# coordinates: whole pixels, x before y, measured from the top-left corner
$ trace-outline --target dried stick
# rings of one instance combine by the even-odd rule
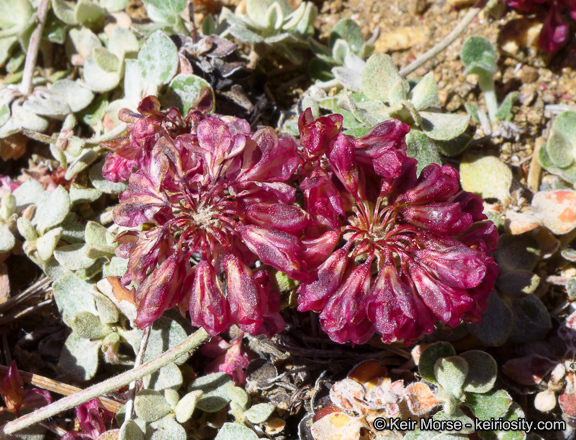
[[[134,413],[134,402],[136,395],[139,380],[135,380],[130,383],[129,388],[129,399],[126,405],[126,420],[132,420]],[[135,359],[134,368],[139,367],[142,363],[148,342],[150,334],[150,327],[147,327],[144,331],[140,343],[139,350]]]
[[[479,0],[474,7],[469,10],[460,23],[443,39],[435,46],[423,54],[407,66],[399,71],[401,76],[406,76],[414,71],[427,62],[435,57],[453,43],[464,31],[485,6],[488,0]]]
[[[155,372],[184,355],[189,355],[202,344],[209,340],[210,337],[204,329],[199,329],[178,345],[152,360],[140,366],[100,383],[86,389],[78,393],[71,395],[10,422],[0,427],[0,439],[6,438],[9,435],[24,429],[30,426],[43,421],[58,414],[63,411],[73,408],[92,399],[127,385],[132,382]]]
[[[46,377],[19,370],[19,373],[24,383],[27,383],[37,387],[43,389],[62,395],[66,396],[83,391],[82,389],[71,385],[50,379]],[[116,413],[121,409],[122,404],[108,398],[100,397],[99,399],[105,408],[115,413]],[[0,377],[5,377],[8,373],[9,368],[0,364]]]
[[[37,294],[46,292],[45,291],[52,282],[51,278],[43,277],[25,290],[19,294],[9,299],[5,302],[0,305],[0,314],[2,314],[14,307],[30,299]]]
[[[32,90],[32,81],[36,64],[41,38],[50,4],[50,0],[41,0],[38,9],[37,18],[38,22],[36,28],[31,35],[25,62],[22,81],[20,87],[20,91],[22,95],[27,96],[31,94]]]

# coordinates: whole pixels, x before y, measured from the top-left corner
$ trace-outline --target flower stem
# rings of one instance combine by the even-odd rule
[[[151,374],[184,355],[189,354],[196,349],[210,338],[207,332],[203,329],[199,329],[178,345],[152,360],[140,366],[77,393],[71,395],[10,422],[0,427],[0,439],[58,414],[63,411],[73,408],[83,403],[124,386],[147,375]]]
[[[404,77],[411,73],[427,62],[435,57],[453,43],[465,30],[468,26],[486,5],[487,0],[479,0],[467,13],[462,20],[450,33],[435,46],[426,52],[400,71],[400,75]]]
[[[32,89],[32,82],[42,35],[50,4],[50,0],[41,0],[38,8],[37,17],[38,22],[36,27],[31,36],[25,62],[22,81],[20,87],[20,92],[25,96],[31,95]]]

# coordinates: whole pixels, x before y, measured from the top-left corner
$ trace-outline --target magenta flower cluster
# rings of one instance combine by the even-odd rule
[[[539,44],[542,49],[548,53],[552,53],[558,50],[569,39],[570,33],[570,25],[564,18],[564,13],[567,13],[574,20],[576,20],[576,0],[506,0],[508,5],[516,9],[521,12],[528,13],[532,12],[535,5],[541,4],[548,10],[539,39]]]
[[[105,176],[117,182],[129,176],[129,184],[114,212],[115,223],[130,229],[118,235],[118,255],[130,260],[122,284],[137,283],[138,327],[146,327],[173,306],[188,312],[193,325],[203,327],[214,336],[235,324],[250,334],[274,335],[286,326],[280,313],[280,295],[275,286],[273,271],[280,271],[299,282],[299,310],[319,312],[322,329],[336,342],[365,343],[377,332],[386,343],[398,340],[409,342],[431,332],[438,321],[454,326],[465,320],[478,322],[499,269],[491,256],[499,238],[495,227],[482,213],[482,201],[477,196],[460,190],[457,171],[450,166],[428,165],[417,177],[415,160],[407,156],[405,139],[409,126],[393,119],[379,124],[358,140],[342,133],[342,116],[333,115],[315,120],[308,109],[300,118],[300,146],[292,137],[279,137],[270,126],[252,132],[246,120],[208,113],[209,107],[193,110],[183,119],[174,108],[162,113],[157,99],[149,96],[141,103],[138,114],[123,113],[129,123],[129,135],[108,146],[116,150],[106,158]]]

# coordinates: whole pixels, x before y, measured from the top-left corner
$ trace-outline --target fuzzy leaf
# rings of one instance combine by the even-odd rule
[[[476,417],[482,420],[490,420],[492,417],[498,419],[505,416],[513,401],[510,395],[505,390],[498,390],[483,394],[472,393],[467,396],[466,405],[470,408]]]
[[[209,83],[203,79],[195,75],[187,74],[179,74],[170,82],[168,91],[163,97],[162,102],[165,107],[175,107],[179,108],[182,114],[187,114],[189,109],[195,104],[199,96],[200,90],[204,87],[210,87]],[[215,99],[213,91],[212,90],[213,99]]]
[[[64,322],[70,326],[76,314],[85,311],[96,315],[97,311],[94,298],[88,293],[92,285],[81,280],[75,275],[71,273],[62,277],[54,282],[54,297],[58,308],[62,315]]]
[[[339,38],[347,42],[354,53],[359,54],[361,51],[364,44],[364,39],[362,31],[359,25],[353,19],[342,19],[334,25],[329,38],[329,46],[333,48],[335,43]]]
[[[161,392],[153,390],[144,389],[138,393],[135,399],[134,406],[135,411],[138,417],[146,422],[153,422],[160,419],[170,412],[171,408]]]
[[[104,337],[104,327],[101,323],[99,318],[90,312],[80,312],[74,316],[71,323],[71,327],[78,337],[86,339],[100,339]]]
[[[258,34],[244,27],[236,25],[234,25],[227,29],[230,34],[241,41],[245,43],[259,43],[265,40],[264,38]]]
[[[186,5],[186,0],[145,0],[144,3],[147,8],[153,7],[154,11],[153,18],[154,21],[163,21],[169,23],[174,23],[175,17],[179,16],[184,9]]]
[[[344,67],[334,67],[331,71],[334,77],[338,79],[343,86],[354,91],[360,91],[362,86],[361,83],[361,76],[355,70]]]
[[[551,317],[547,309],[538,297],[533,295],[529,295],[524,298],[517,299],[511,302],[511,307],[513,314],[513,321],[514,325],[510,336],[510,340],[515,343],[519,343],[534,342],[543,339],[552,327]]]
[[[9,228],[7,224],[0,223],[0,253],[8,252],[14,247],[15,243],[15,238]]]
[[[106,72],[110,72],[114,73],[118,72],[121,66],[121,63],[118,57],[106,49],[101,47],[96,47],[98,48],[94,48],[92,55],[94,60],[99,67]]]
[[[256,424],[263,423],[271,416],[275,409],[274,405],[266,403],[260,403],[262,404],[257,404],[248,409],[244,414],[248,420],[252,423]]]
[[[107,256],[114,255],[117,243],[114,243],[114,236],[106,230],[106,228],[100,224],[92,221],[90,221],[86,224],[85,237],[86,243],[91,246],[87,254],[92,258],[97,258],[101,256]]]
[[[118,440],[144,440],[144,435],[142,431],[138,425],[132,420],[126,420],[122,425],[118,436]]]
[[[574,149],[570,142],[564,136],[560,131],[553,129],[547,141],[546,147],[548,155],[555,167],[565,168],[573,164],[574,160]]]
[[[75,13],[75,19],[78,23],[88,25],[95,24],[105,15],[106,11],[98,5],[94,3],[89,0],[81,0],[76,4]]]
[[[57,261],[69,270],[76,271],[89,268],[96,260],[87,256],[88,245],[79,243],[59,247],[54,252],[54,256]]]
[[[484,199],[489,198],[495,198],[507,205],[510,201],[510,188],[513,178],[511,170],[497,157],[483,155],[479,156],[468,153],[463,158],[460,168],[460,177],[462,186],[465,191],[473,192]]]
[[[504,100],[500,105],[496,114],[497,120],[503,121],[507,121],[511,120],[512,116],[513,116],[511,111],[514,104],[519,94],[518,92],[511,92],[506,96]]]
[[[409,156],[418,160],[417,169],[418,174],[428,165],[432,163],[442,164],[442,162],[436,143],[425,134],[419,130],[415,129],[411,129],[406,138],[408,156]]]
[[[37,115],[46,116],[62,116],[69,113],[70,109],[65,100],[48,90],[40,94],[36,93],[31,94],[23,104],[22,108]]]
[[[82,338],[73,332],[69,336],[60,355],[60,360],[58,366],[58,370],[74,379],[83,381],[91,379],[95,375],[98,368],[98,359],[100,348],[100,343]]]
[[[197,408],[207,412],[215,412],[219,411],[227,405],[230,400],[229,394],[229,390],[234,387],[234,384],[226,373],[214,373],[196,379],[189,387],[189,391],[193,391],[198,390],[203,391],[203,396],[197,401]]]
[[[451,344],[446,342],[440,342],[429,345],[422,353],[418,363],[419,373],[424,379],[430,382],[437,383],[437,382],[434,370],[434,366],[439,359],[448,357],[455,356],[456,352]]]
[[[172,78],[176,74],[179,62],[177,48],[170,38],[163,31],[156,31],[148,38],[138,53],[138,62],[144,79],[150,83],[157,86],[168,83]]]
[[[90,166],[99,156],[98,152],[94,149],[86,148],[82,152],[69,166],[65,174],[65,179],[71,180],[78,174]]]
[[[49,231],[38,239],[36,242],[37,251],[40,258],[45,261],[49,260],[52,256],[55,249],[62,235],[63,229],[59,227]]]
[[[202,391],[197,390],[188,393],[179,401],[174,410],[177,422],[184,423],[188,421],[191,417],[196,407],[198,401],[202,395]]]
[[[105,324],[111,324],[115,323],[119,320],[120,316],[118,308],[114,305],[112,301],[96,288],[92,286],[92,288],[89,292],[95,298],[96,305],[98,312],[98,316],[101,322]]]
[[[62,0],[52,0],[52,8],[54,12],[58,19],[69,25],[76,25],[77,23],[75,11],[75,7],[74,3],[68,1]]]
[[[284,19],[284,15],[282,9],[278,3],[273,3],[268,9],[266,13],[266,27],[269,29],[279,30],[282,26]]]
[[[246,12],[250,20],[262,28],[266,28],[268,24],[267,19],[267,13],[270,7],[273,6],[274,2],[273,0],[247,0],[246,5]]]
[[[508,234],[500,235],[497,252],[495,253],[494,258],[502,270],[510,271],[513,270],[525,270],[532,271],[535,267],[541,256],[540,246],[536,239],[527,235],[522,235],[516,236]]]
[[[436,80],[434,78],[433,72],[428,72],[418,83],[410,93],[410,100],[416,109],[417,110],[424,110],[430,108],[440,108],[441,106],[438,96],[438,88]]]
[[[497,373],[498,373],[496,361],[488,354],[479,350],[471,350],[458,355],[467,362],[468,366],[468,374],[467,374],[463,390],[466,392],[485,393],[491,390],[497,378]]]
[[[258,440],[258,437],[255,432],[245,426],[239,424],[233,423],[225,423],[219,430],[214,440]]]
[[[62,235],[62,239],[71,244],[76,243],[84,243],[84,224],[80,222],[77,215],[74,213],[69,213],[60,226],[63,230]]]
[[[175,390],[179,389],[183,382],[183,378],[179,368],[175,363],[171,363],[158,371],[150,375],[144,377],[142,382],[145,388],[160,391],[170,388]]]
[[[102,275],[104,279],[109,276],[113,276],[122,277],[126,273],[127,269],[128,260],[126,259],[116,257],[112,257],[109,263],[105,264],[103,267],[103,273]]]
[[[96,92],[105,92],[116,88],[120,82],[121,77],[118,71],[109,72],[100,67],[94,58],[89,58],[84,65],[84,80],[88,88]]]
[[[181,325],[174,320],[166,318],[159,318],[153,325],[143,362],[146,362],[159,356],[167,350],[174,347],[183,341],[187,337],[187,333]],[[187,356],[183,356],[175,361],[176,365],[181,365],[187,358]]]
[[[36,227],[40,235],[48,229],[59,225],[69,213],[70,209],[70,200],[67,192],[63,187],[59,186],[51,193],[45,193],[40,201],[38,202],[36,211],[32,222]]]
[[[513,324],[513,317],[512,312],[496,291],[492,291],[487,301],[487,307],[480,324],[468,324],[469,332],[484,345],[491,347],[495,347],[503,345],[508,338],[512,330]]]
[[[243,388],[236,386],[229,390],[229,395],[231,402],[239,407],[241,411],[245,411],[250,405],[250,397]]]
[[[496,53],[494,48],[487,38],[476,36],[470,36],[465,42],[462,47],[461,54],[461,59],[467,70],[466,74],[493,75],[496,71]]]
[[[130,0],[99,0],[99,4],[103,7],[109,12],[113,13],[114,12],[118,12],[124,9],[127,5],[129,1]]]
[[[175,421],[173,414],[170,414],[165,417],[157,421],[152,423],[147,431],[146,436],[150,440],[186,440],[187,438],[186,430],[181,425]],[[150,437],[150,432],[153,432]]]
[[[371,100],[387,101],[389,92],[395,84],[402,80],[392,59],[389,55],[381,54],[374,54],[367,61],[362,77],[362,92]]]
[[[93,188],[80,188],[72,186],[69,193],[71,204],[74,206],[80,204],[87,203],[91,203],[95,201],[101,197],[102,193],[100,190]]]
[[[472,137],[465,133],[463,133],[455,138],[447,141],[435,140],[434,142],[437,146],[440,153],[447,156],[453,156],[461,154],[465,150],[472,140]]]
[[[465,132],[469,124],[470,119],[470,115],[463,115],[439,113],[426,111],[421,111],[420,115],[422,119],[422,129],[431,139],[442,141],[447,141],[455,138]]]
[[[135,35],[129,30],[119,26],[115,26],[109,38],[107,46],[108,50],[117,57],[122,60],[126,54],[136,53],[140,50],[140,45]]]
[[[464,385],[469,368],[466,360],[458,356],[451,356],[451,357],[439,359],[434,366],[434,374],[438,383],[445,389],[449,391],[459,399],[464,395],[462,389]]]
[[[14,190],[13,194],[16,200],[16,206],[17,210],[23,209],[25,207],[31,204],[37,204],[41,199],[45,191],[41,183],[34,179],[27,179],[24,183]]]
[[[94,95],[90,90],[82,86],[76,81],[66,79],[62,79],[55,82],[50,88],[50,92],[62,98],[68,105],[71,111],[75,113],[78,112],[86,107],[92,102]]]

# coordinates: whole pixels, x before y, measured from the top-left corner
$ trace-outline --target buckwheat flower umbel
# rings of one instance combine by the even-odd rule
[[[120,204],[114,211],[115,223],[132,229],[119,234],[118,255],[128,259],[128,270],[122,280],[124,287],[132,282],[140,283],[136,293],[138,308],[136,323],[141,328],[148,326],[166,310],[178,305],[181,311],[189,311],[192,325],[204,327],[212,336],[226,330],[234,323],[247,333],[272,335],[283,329],[285,324],[279,313],[279,293],[273,289],[266,267],[253,269],[257,261],[281,271],[296,280],[310,281],[305,257],[311,252],[299,238],[311,219],[307,213],[294,204],[297,191],[289,182],[300,163],[295,142],[292,138],[279,138],[270,126],[252,133],[247,120],[195,112],[188,133],[173,135],[163,130],[156,140],[148,160],[140,163],[138,171],[130,176],[128,189],[120,196]],[[163,120],[167,117],[161,112],[158,120]]]
[[[78,406],[75,411],[81,430],[82,431],[70,431],[63,436],[61,440],[97,440],[109,427],[114,416],[114,414],[102,407],[101,402],[97,399],[93,399]]]
[[[358,139],[342,134],[332,137],[326,149],[325,174],[330,177],[330,185],[339,191],[332,196],[345,211],[337,217],[338,225],[335,229],[341,236],[340,244],[318,267],[315,281],[301,283],[298,310],[303,311],[313,310],[319,312],[322,329],[336,342],[365,343],[377,332],[386,344],[401,339],[408,343],[433,330],[437,320],[455,327],[462,321],[479,321],[499,269],[490,254],[495,251],[498,237],[495,226],[482,214],[482,200],[476,196],[460,190],[458,172],[450,166],[427,165],[417,178],[416,160],[407,157],[404,137],[410,128],[399,121],[391,120],[377,125],[365,136]],[[302,137],[303,159],[309,156],[307,137]]]
[[[17,367],[15,360],[10,365],[7,373],[0,385],[0,394],[3,398],[5,402],[5,407],[0,408],[0,414],[6,411],[18,416],[24,413],[28,413],[52,403],[52,397],[48,391],[36,388],[24,388],[24,384]]]

